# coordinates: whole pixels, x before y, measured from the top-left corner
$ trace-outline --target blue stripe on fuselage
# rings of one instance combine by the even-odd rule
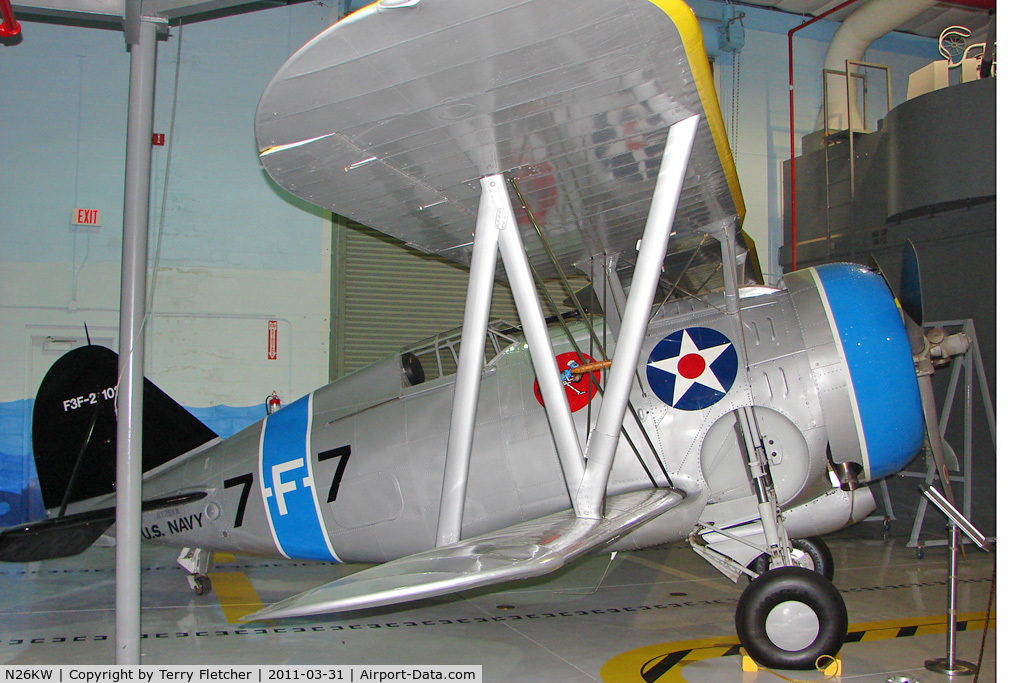
[[[899,313],[884,281],[864,267],[850,264],[829,264],[815,268],[825,294],[846,358],[860,416],[866,451],[865,469],[870,479],[877,479],[897,472],[907,465],[920,449],[924,436],[923,416],[920,395],[908,339]]]
[[[311,409],[311,396],[307,396],[268,416],[264,422],[260,453],[261,484],[265,508],[279,549],[285,557],[336,561],[322,525],[309,459],[309,436]]]

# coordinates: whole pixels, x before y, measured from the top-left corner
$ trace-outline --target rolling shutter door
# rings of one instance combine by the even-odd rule
[[[436,256],[424,254],[408,247],[399,241],[343,219],[336,217],[332,274],[331,379],[343,376],[417,341],[461,325],[469,270]],[[496,281],[490,316],[518,324],[510,290],[505,283]],[[557,296],[564,296],[559,287]]]

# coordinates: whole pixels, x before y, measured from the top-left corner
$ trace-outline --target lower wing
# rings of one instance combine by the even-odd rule
[[[302,616],[375,607],[443,595],[511,580],[535,577],[552,572],[579,556],[606,547],[641,525],[678,505],[686,498],[683,492],[670,489],[652,489],[609,497],[606,502],[606,514],[600,519],[577,518],[572,510],[567,510],[442,547],[436,548],[386,563],[299,594],[244,617],[245,621]]]

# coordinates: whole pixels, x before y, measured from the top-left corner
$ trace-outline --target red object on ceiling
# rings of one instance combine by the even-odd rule
[[[940,4],[944,4],[974,9],[993,10],[996,8],[996,0],[940,0]]]

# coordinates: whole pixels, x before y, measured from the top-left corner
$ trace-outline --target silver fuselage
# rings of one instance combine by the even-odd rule
[[[616,548],[664,543],[687,537],[698,520],[736,529],[758,516],[745,453],[734,425],[734,410],[753,403],[769,457],[778,499],[785,509],[798,510],[836,490],[829,478],[828,445],[834,462],[866,462],[847,362],[820,282],[804,271],[788,276],[786,289],[750,288],[741,297],[742,331],[717,295],[668,302],[649,325],[625,424],[608,486],[609,495],[655,486],[671,486],[688,494],[682,505],[618,542]],[[323,387],[233,436],[188,453],[147,475],[144,496],[150,498],[175,492],[206,491],[204,500],[143,515],[143,536],[153,542],[226,551],[347,562],[384,562],[434,546],[455,379],[454,373],[411,386],[404,380],[399,353]],[[511,343],[489,362],[483,371],[464,516],[463,539],[571,507],[545,411],[535,393],[535,374],[524,341]],[[750,367],[739,367],[726,393],[703,410],[673,408],[651,386],[649,366],[657,345],[670,334],[697,328],[714,330],[745,347]],[[583,444],[602,404],[599,393],[572,414]],[[582,324],[571,329],[579,349],[590,357],[599,357]],[[845,513],[823,523],[820,515],[813,531],[824,534],[851,521]],[[566,334],[552,334],[556,355],[575,351]],[[614,359],[613,334],[606,335],[599,319],[596,336]],[[871,508],[858,505],[861,518]]]

